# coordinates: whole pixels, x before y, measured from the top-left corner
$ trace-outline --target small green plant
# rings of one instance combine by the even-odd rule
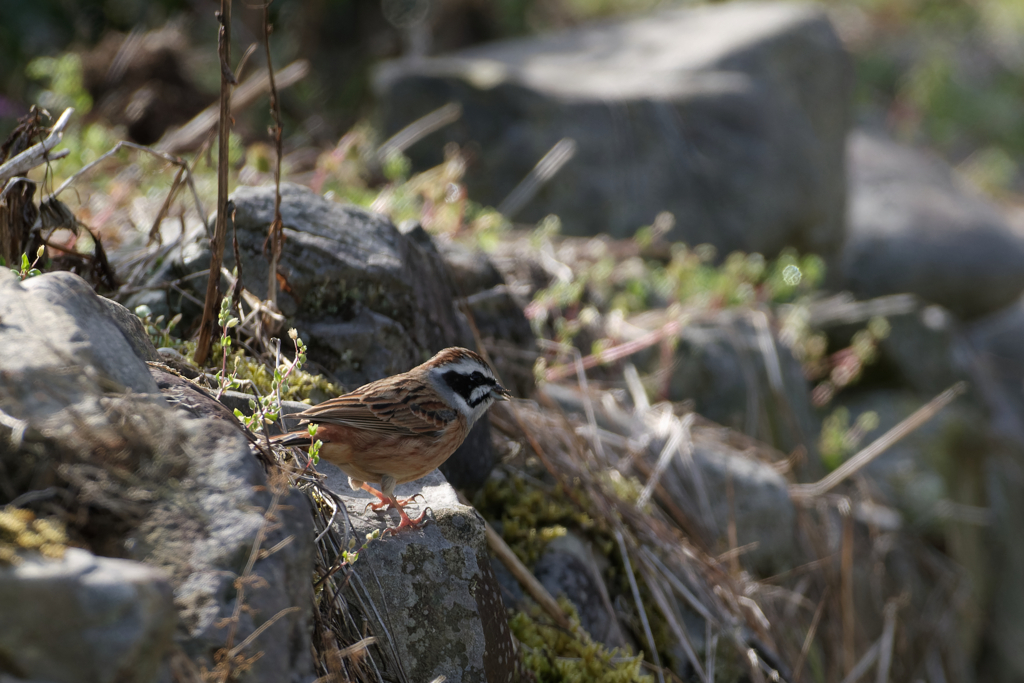
[[[239,384],[234,376],[227,378],[227,361],[231,346],[230,330],[239,324],[240,320],[232,315],[231,293],[223,297],[218,315],[218,323],[221,327],[221,335],[220,342],[222,353],[222,366],[217,375],[218,391],[218,398],[223,391],[236,388]]]
[[[848,409],[844,407],[839,407],[823,420],[821,436],[819,440],[819,448],[823,462],[829,470],[833,470],[843,463],[860,445],[866,435],[879,427],[879,419],[877,413],[870,411],[864,412],[858,416],[852,427],[850,425],[850,415]]]
[[[37,251],[36,257],[34,261],[30,262],[27,254],[22,254],[21,257],[20,269],[10,268],[11,273],[23,280],[40,275],[42,271],[36,267],[38,263],[45,254],[45,246],[40,246]],[[6,265],[1,257],[0,259],[0,266]]]

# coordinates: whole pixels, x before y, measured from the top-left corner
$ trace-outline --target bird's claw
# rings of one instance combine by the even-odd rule
[[[403,528],[410,528],[417,529],[422,527],[428,520],[426,516],[428,511],[432,512],[431,508],[427,507],[423,511],[417,518],[412,519],[402,511],[402,518],[398,526],[387,529],[382,533],[394,536]]]

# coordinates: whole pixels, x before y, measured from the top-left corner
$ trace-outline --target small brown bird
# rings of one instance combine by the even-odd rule
[[[307,428],[272,438],[275,443],[308,449],[314,438],[323,442],[319,455],[346,473],[351,487],[368,491],[380,500],[370,506],[375,510],[385,507],[398,509],[402,519],[396,531],[406,527],[415,527],[424,521],[425,511],[416,519],[410,519],[403,509],[412,499],[399,500],[393,495],[396,485],[423,477],[447,460],[462,443],[472,426],[496,400],[507,400],[511,395],[495,379],[491,370],[479,355],[465,348],[451,347],[440,352],[428,361],[406,372],[367,384],[345,395],[331,399],[290,417],[302,419],[300,424],[314,423],[318,425],[315,437],[310,436]],[[380,483],[381,493],[369,486],[367,482]]]

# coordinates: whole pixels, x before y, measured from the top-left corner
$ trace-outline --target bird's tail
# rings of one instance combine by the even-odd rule
[[[302,430],[273,436],[270,439],[271,443],[282,446],[291,447],[308,448],[312,443],[312,438],[306,430]]]

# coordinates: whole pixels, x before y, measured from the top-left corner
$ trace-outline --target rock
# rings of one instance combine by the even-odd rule
[[[480,337],[503,384],[517,397],[527,397],[533,394],[535,382],[532,372],[524,371],[532,369],[536,343],[533,331],[523,312],[527,302],[509,288],[504,277],[486,253],[446,240],[439,240],[437,244],[452,277],[455,292],[464,299]],[[522,259],[523,253],[517,250],[517,256]]]
[[[370,542],[352,568],[358,580],[349,583],[361,598],[350,601],[353,605],[372,603],[375,609],[361,615],[375,625],[382,615],[393,650],[409,681],[430,681],[443,674],[450,683],[496,683],[516,680],[518,660],[498,585],[487,554],[483,521],[474,510],[459,503],[453,490],[436,471],[423,479],[398,486],[396,494],[401,497],[422,493],[421,506],[430,506],[434,518],[419,530],[408,530]],[[367,503],[375,501],[367,492],[351,490],[343,472],[322,460],[317,469],[326,476],[325,486],[344,499],[355,539],[362,539],[368,533],[388,525],[383,513],[364,512]]]
[[[177,483],[170,495],[161,498],[125,542],[133,557],[168,571],[175,589],[175,604],[181,619],[176,640],[191,659],[213,669],[212,655],[225,646],[229,627],[222,622],[234,614],[240,594],[234,581],[242,574],[262,527],[267,526],[260,548],[266,551],[291,538],[281,549],[255,562],[232,645],[237,645],[263,624],[286,609],[299,608],[279,619],[242,653],[249,657],[262,652],[259,662],[243,677],[247,681],[306,681],[313,673],[310,638],[313,599],[311,586],[313,526],[307,499],[297,491],[275,487],[250,451],[247,439],[224,419],[185,420],[183,452],[191,454],[188,477]],[[275,490],[280,491],[274,511]]]
[[[122,681],[155,681],[161,661],[170,649],[177,617],[173,607],[171,587],[163,571],[137,562],[95,556],[84,550],[70,547],[59,562],[27,554],[17,566],[0,566],[0,603],[4,617],[0,622],[0,661],[5,672],[20,678],[42,679],[55,683],[116,683]]]
[[[109,316],[121,331],[136,356],[145,361],[161,361],[160,355],[139,317],[129,309],[114,301],[105,297],[98,297],[98,301],[106,308]]]
[[[704,495],[700,493],[694,472],[678,458],[674,458],[662,478],[662,484],[689,519],[699,521],[708,537],[709,547],[718,553],[728,551],[727,532],[730,519],[735,521],[737,533],[737,548],[753,544],[748,551],[740,555],[740,563],[759,576],[771,576],[798,566],[800,555],[796,541],[796,510],[789,496],[787,481],[774,467],[729,445],[720,438],[715,428],[698,428],[692,430],[693,460],[704,488]],[[656,441],[650,452],[656,456],[664,444]],[[705,509],[702,499],[708,502],[709,507]],[[730,502],[729,487],[733,491]]]
[[[850,207],[848,235],[841,254],[840,283],[862,298],[908,292],[945,307],[962,318],[975,318],[1010,304],[1024,291],[1024,233],[1012,229],[996,207],[960,182],[944,162],[879,136],[859,130],[852,135],[849,144]]]
[[[73,384],[117,390],[129,389],[139,393],[157,394],[158,390],[144,362],[134,351],[138,341],[130,342],[118,324],[125,319],[112,317],[111,310],[82,278],[67,272],[48,273],[21,282],[6,269],[0,269],[0,319],[4,353],[0,355],[0,370],[10,373],[4,384],[19,404],[11,407],[18,413],[37,414],[54,411],[75,401],[69,393],[59,397],[52,392],[45,394],[29,389],[30,382],[20,383],[17,379],[52,382],[52,388],[68,392]],[[79,373],[55,373],[54,368],[79,368]]]
[[[967,328],[966,335],[969,341],[1002,389],[1005,397],[1011,402],[1011,410],[1018,415],[1024,415],[1024,301],[1019,300],[1010,306],[976,321]]]
[[[552,596],[565,595],[576,608],[582,626],[592,638],[610,647],[625,647],[629,642],[619,623],[595,556],[585,542],[578,536],[570,532],[549,542],[534,568],[533,573]]]
[[[286,183],[281,186],[285,241],[278,270],[283,281],[278,301],[282,311],[307,342],[309,357],[350,389],[376,379],[408,370],[447,346],[471,346],[473,338],[457,312],[443,261],[432,244],[403,236],[387,218],[354,206],[332,202],[301,186]],[[273,215],[274,187],[239,187],[232,196],[244,286],[261,298],[266,298],[268,263],[263,247]],[[208,267],[209,251],[204,237],[185,248],[184,271],[191,272]],[[228,269],[234,265],[231,249],[224,251]]]
[[[561,217],[565,234],[628,236],[666,210],[677,218],[669,239],[714,244],[722,254],[739,249],[773,255],[787,245],[828,256],[842,240],[845,188],[843,159],[853,81],[850,61],[822,10],[807,4],[732,3],[721,6],[668,10],[640,18],[581,27],[551,35],[498,42],[433,58],[392,61],[381,66],[373,77],[384,128],[389,134],[448,102],[462,103],[462,119],[406,151],[419,167],[440,163],[445,142],[480,147],[466,181],[473,199],[497,206],[560,139],[575,140],[575,155],[516,216],[529,223],[553,212]]]
[[[691,523],[687,530],[713,552],[721,553],[728,550],[727,530],[730,518],[735,520],[739,546],[757,543],[740,557],[741,563],[759,575],[771,576],[799,564],[800,556],[796,541],[796,512],[788,491],[788,483],[774,466],[753,456],[758,450],[756,442],[697,417],[691,432],[693,468],[683,463],[678,454],[673,458],[659,481],[671,499]],[[595,420],[600,428],[628,437],[633,444],[645,444],[647,468],[640,470],[642,481],[646,481],[668,439],[667,435],[620,410],[611,410],[606,406],[594,401]],[[582,398],[578,390],[547,382],[539,391],[539,400],[585,420]],[[734,508],[730,509],[728,490],[731,481]]]
[[[768,324],[763,327],[754,324],[749,314],[735,315],[725,311],[714,320],[690,323],[681,329],[675,355],[676,359],[668,385],[668,398],[674,401],[693,400],[696,412],[709,419],[742,432],[788,453],[802,445],[808,454],[800,473],[804,478],[817,476],[818,461],[816,437],[820,432],[820,421],[810,401],[809,388],[800,365]],[[648,372],[656,369],[653,364],[648,364]]]
[[[180,620],[175,639],[189,657],[212,669],[214,653],[226,646],[226,627],[218,621],[232,615],[241,594],[234,583],[245,567],[261,527],[268,526],[261,548],[281,547],[255,562],[244,595],[244,606],[232,645],[237,646],[257,628],[286,609],[295,608],[274,623],[241,654],[263,653],[256,666],[240,678],[247,681],[306,681],[313,677],[310,637],[312,613],[312,520],[304,496],[284,487],[272,521],[263,518],[281,484],[269,480],[233,417],[222,413],[219,419],[193,419],[198,392],[180,383],[171,395],[180,410],[171,410],[145,362],[137,355],[119,325],[132,326],[130,319],[114,314],[80,277],[67,273],[47,274],[22,282],[0,269],[0,406],[7,417],[0,427],[0,458],[4,474],[0,504],[27,491],[50,486],[73,493],[64,499],[70,530],[99,553],[123,555],[166,570]],[[10,603],[0,598],[4,615],[0,630],[46,612],[38,604],[26,603],[31,615],[7,610]],[[45,637],[71,653],[90,646],[88,631],[64,638]],[[128,680],[118,672],[106,679],[85,672],[83,680]]]

